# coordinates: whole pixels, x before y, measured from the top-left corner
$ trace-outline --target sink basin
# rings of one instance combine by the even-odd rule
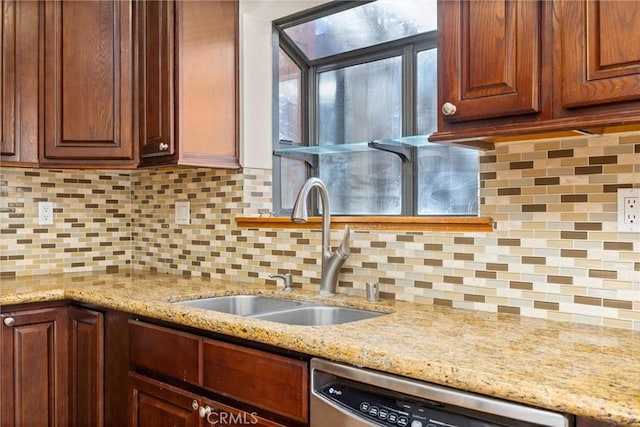
[[[284,310],[294,308],[302,305],[302,302],[278,298],[255,295],[232,295],[225,296],[175,302],[175,304],[205,309],[215,311],[244,316],[249,316],[269,312]]]
[[[322,326],[333,325],[352,322],[377,317],[383,315],[384,313],[342,307],[326,306],[307,306],[298,308],[253,316],[254,318],[293,325],[316,326]]]

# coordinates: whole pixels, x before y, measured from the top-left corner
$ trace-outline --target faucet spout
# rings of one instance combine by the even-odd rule
[[[322,258],[321,275],[320,294],[324,296],[334,295],[336,290],[339,271],[341,267],[350,254],[350,245],[349,240],[350,234],[348,224],[345,228],[345,233],[342,241],[336,252],[332,253],[329,240],[330,228],[330,205],[328,191],[323,181],[316,177],[312,177],[307,180],[301,188],[295,201],[291,216],[292,221],[299,223],[303,223],[308,220],[307,205],[307,199],[310,192],[314,187],[318,191],[322,204],[322,246],[321,250]]]

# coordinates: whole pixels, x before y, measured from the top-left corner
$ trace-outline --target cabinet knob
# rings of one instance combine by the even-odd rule
[[[442,107],[442,111],[443,115],[447,116],[451,116],[455,114],[457,109],[457,107],[453,104],[449,102],[445,102]]]
[[[208,406],[200,406],[198,410],[198,414],[200,418],[204,418],[208,416],[212,412],[212,408],[211,407],[207,405]]]
[[[159,150],[162,151],[167,151],[169,147],[169,144],[165,143],[160,143],[159,146]]]
[[[9,327],[13,327],[15,324],[15,319],[12,317],[5,317],[3,321],[4,324]]]

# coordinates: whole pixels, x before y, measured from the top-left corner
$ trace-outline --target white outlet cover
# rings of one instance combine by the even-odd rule
[[[618,189],[617,198],[617,223],[619,232],[640,232],[640,188],[626,188],[624,189]],[[626,220],[626,215],[633,215],[633,220],[629,221]],[[635,199],[630,208],[629,199]]]
[[[46,202],[42,201],[38,203],[38,225],[54,225],[54,206],[53,202]]]
[[[190,224],[190,201],[175,201],[175,224],[180,225],[186,225]]]

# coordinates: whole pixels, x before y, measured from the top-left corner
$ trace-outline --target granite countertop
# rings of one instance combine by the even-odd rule
[[[137,273],[101,274],[90,273],[38,276],[27,278],[3,279],[0,285],[0,306],[69,299],[271,345],[319,357],[418,379],[562,412],[591,417],[624,425],[640,425],[640,332],[515,316],[392,301],[368,305],[363,299],[341,295],[320,300],[326,303],[384,311],[390,314],[371,319],[333,326],[293,326],[170,304],[174,301],[194,298],[242,293],[271,295],[319,302],[317,294],[298,290],[287,294],[263,283],[252,285],[197,278]]]

